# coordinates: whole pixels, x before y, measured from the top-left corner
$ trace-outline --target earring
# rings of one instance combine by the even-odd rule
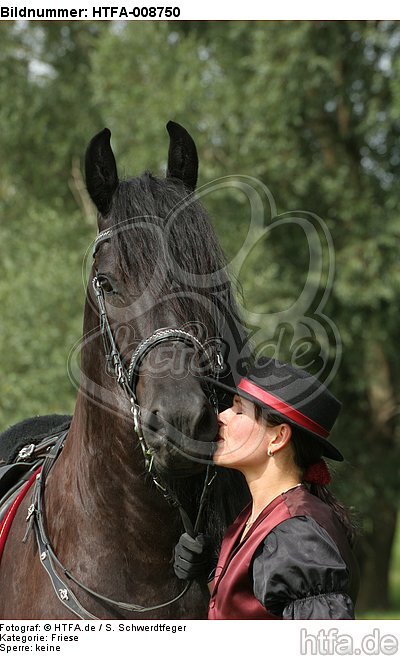
[[[268,448],[267,454],[269,457],[273,457],[274,456],[274,452],[273,452],[269,449]]]

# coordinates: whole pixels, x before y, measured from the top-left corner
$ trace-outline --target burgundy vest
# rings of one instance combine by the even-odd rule
[[[208,619],[282,619],[267,611],[254,595],[251,568],[252,561],[256,551],[267,535],[279,524],[285,520],[297,516],[308,516],[313,518],[325,529],[335,542],[351,573],[352,554],[343,530],[331,510],[329,506],[310,493],[304,486],[292,489],[278,496],[264,509],[252,526],[240,544],[240,538],[250,515],[251,503],[246,507],[228,529],[222,543],[214,580],[214,585],[209,605]]]

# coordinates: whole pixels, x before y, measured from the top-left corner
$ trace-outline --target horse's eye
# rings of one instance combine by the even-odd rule
[[[105,293],[114,293],[115,291],[110,281],[106,276],[102,275],[98,275],[98,281],[102,288]]]

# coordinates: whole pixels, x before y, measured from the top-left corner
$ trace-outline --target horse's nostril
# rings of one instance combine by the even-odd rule
[[[159,409],[154,409],[156,410],[153,410],[147,414],[146,422],[148,426],[151,430],[156,432],[160,430],[163,426],[163,421]]]

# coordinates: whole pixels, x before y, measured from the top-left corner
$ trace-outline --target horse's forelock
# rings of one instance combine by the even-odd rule
[[[218,284],[228,284],[225,272],[225,260],[207,213],[198,200],[178,181],[156,178],[146,171],[141,177],[120,181],[114,196],[111,217],[111,227],[116,228],[113,241],[117,260],[124,277],[133,282],[137,280],[141,288],[146,284],[151,294],[159,297],[161,291],[167,294],[171,309],[182,322],[194,320],[199,314],[198,300],[212,300],[216,277],[210,278],[210,273],[219,272],[217,276]],[[196,286],[196,280],[190,280],[190,274],[203,277],[203,284]],[[157,264],[159,275],[153,276]],[[177,293],[171,295],[171,289]]]

